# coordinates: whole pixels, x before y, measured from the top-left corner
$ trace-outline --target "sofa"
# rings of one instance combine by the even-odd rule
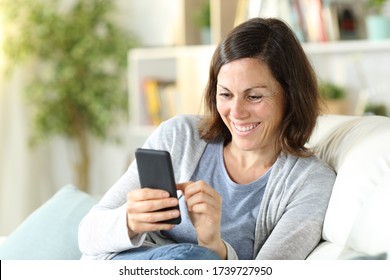
[[[383,259],[390,254],[390,118],[378,116],[364,116],[360,117],[350,116],[327,115],[319,117],[316,129],[308,145],[316,151],[317,155],[333,167],[337,173],[336,179],[323,226],[323,240],[307,259],[336,259],[373,258]]]
[[[307,260],[368,259],[386,259],[390,252],[390,118],[377,116],[363,116],[323,115],[318,118],[317,126],[308,144],[319,156],[330,164],[337,171],[337,176],[325,219],[323,230],[323,239],[309,256]],[[35,211],[13,232],[0,242],[0,259],[77,259],[81,256],[77,241],[77,231],[79,222],[92,206],[96,204],[97,200],[87,194],[82,192],[72,185],[68,185],[59,190],[55,195]]]

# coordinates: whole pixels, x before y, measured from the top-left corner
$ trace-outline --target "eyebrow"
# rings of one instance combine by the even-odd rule
[[[269,89],[268,87],[264,85],[265,86],[259,86],[261,85],[257,86],[256,86],[245,89],[244,92],[245,93],[254,89]],[[221,88],[230,92],[232,92],[229,89],[224,86],[223,86],[219,84],[217,84],[217,87],[221,87]]]

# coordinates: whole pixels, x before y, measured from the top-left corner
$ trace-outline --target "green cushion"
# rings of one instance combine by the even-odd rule
[[[74,185],[67,185],[62,188],[51,198],[25,219],[5,241],[0,246],[0,259],[5,260],[56,260],[79,259],[81,255],[78,245],[78,226],[81,220],[84,216],[97,201],[89,195],[79,190]]]

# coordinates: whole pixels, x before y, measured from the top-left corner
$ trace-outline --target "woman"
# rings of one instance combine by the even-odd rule
[[[314,129],[319,110],[319,101],[316,76],[301,46],[288,26],[279,20],[255,18],[239,25],[218,45],[212,59],[205,97],[205,116],[178,116],[161,124],[145,143],[144,148],[166,150],[171,153],[177,187],[184,194],[180,199],[169,198],[167,193],[161,190],[140,189],[136,164],[132,163],[128,170],[81,222],[79,234],[80,247],[84,258],[145,259],[305,259],[321,239],[322,225],[335,178],[335,172],[316,157],[304,146]],[[160,210],[179,204],[182,220],[181,224],[176,226],[160,222],[180,215],[178,210]]]

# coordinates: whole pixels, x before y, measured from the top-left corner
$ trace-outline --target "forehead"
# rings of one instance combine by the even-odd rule
[[[262,73],[263,75],[267,75],[273,77],[273,76],[268,66],[265,62],[258,58],[244,58],[240,59],[234,60],[223,65],[222,66],[219,71],[218,76],[222,75],[220,74],[225,74],[241,72],[248,72],[246,71],[257,73]]]
[[[247,83],[249,84],[246,86],[252,86],[257,85],[269,87],[273,88],[277,87],[280,88],[279,84],[273,75],[270,69],[266,63],[260,59],[256,58],[243,58],[235,60],[223,65],[220,70],[217,78],[218,80],[218,84],[222,84],[227,86],[230,84],[239,84],[243,86]]]

